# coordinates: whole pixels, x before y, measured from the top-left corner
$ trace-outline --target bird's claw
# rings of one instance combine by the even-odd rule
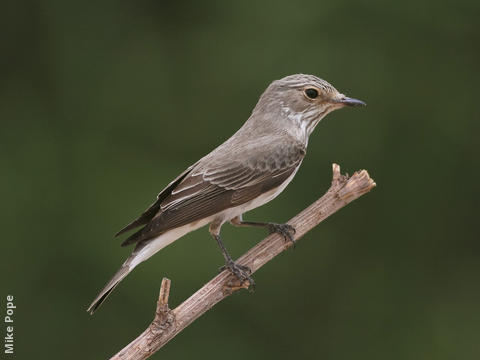
[[[252,290],[255,286],[255,282],[251,276],[250,277],[251,271],[251,269],[247,266],[241,265],[236,263],[232,260],[230,260],[223,266],[219,268],[220,272],[227,269],[234,275],[236,276],[241,283],[243,283],[247,280],[249,283]]]
[[[292,243],[294,248],[295,248],[296,242],[292,236],[296,233],[296,229],[292,226],[288,224],[284,224],[270,223],[268,227],[270,234],[274,233],[278,233],[284,237],[285,241],[289,241]]]

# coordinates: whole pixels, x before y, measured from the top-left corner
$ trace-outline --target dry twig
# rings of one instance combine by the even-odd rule
[[[146,359],[158,350],[192,322],[216,304],[234,292],[242,288],[248,288],[248,281],[242,283],[234,276],[225,270],[211,280],[189,298],[172,311],[168,306],[168,299],[170,288],[170,280],[163,278],[155,318],[146,330],[111,359],[124,359],[133,360]],[[333,177],[331,187],[322,197],[288,222],[296,229],[295,240],[299,240],[303,235],[329,216],[352,201],[371,190],[376,185],[365,170],[357,172],[351,177],[341,175],[339,165],[333,163]],[[280,253],[292,246],[292,242],[285,242],[284,238],[277,234],[271,234],[238,259],[239,264],[248,266],[253,273]]]

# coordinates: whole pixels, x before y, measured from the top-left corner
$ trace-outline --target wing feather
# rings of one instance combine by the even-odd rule
[[[263,193],[280,186],[295,170],[300,164],[305,154],[305,148],[302,143],[294,147],[285,147],[277,149],[277,152],[265,151],[263,155],[247,161],[241,161],[225,158],[224,161],[213,163],[199,161],[195,167],[189,168],[189,171],[180,176],[172,187],[167,187],[169,193],[157,200],[147,211],[154,205],[156,212],[149,220],[145,227],[128,238],[121,246],[148,240],[168,230],[209,217],[229,208],[237,206],[250,201]]]
[[[151,221],[160,209],[160,205],[163,200],[169,196],[172,190],[188,175],[195,165],[193,165],[188,168],[175,179],[166,186],[157,196],[156,201],[147,208],[139,217],[128,224],[115,234],[116,237],[128,231],[138,227],[146,224]]]

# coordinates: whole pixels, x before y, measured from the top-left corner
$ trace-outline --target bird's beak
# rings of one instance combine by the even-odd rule
[[[340,99],[336,101],[346,106],[356,107],[361,106],[366,106],[366,103],[360,100],[352,98],[347,97],[344,97],[340,98]]]

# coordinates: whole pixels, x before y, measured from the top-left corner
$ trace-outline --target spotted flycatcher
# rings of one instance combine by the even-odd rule
[[[331,111],[347,106],[357,106],[366,105],[362,101],[347,97],[339,92],[327,82],[313,75],[296,74],[272,82],[261,96],[250,117],[236,133],[221,145],[187,169],[161,191],[155,202],[136,219],[121,230],[117,235],[141,226],[141,228],[126,239],[121,246],[135,244],[134,250],[111,280],[98,295],[87,310],[92,313],[98,308],[119,282],[138,265],[166,246],[188,233],[210,223],[209,231],[217,242],[225,259],[225,267],[242,281],[248,280],[253,284],[249,269],[234,262],[221,241],[220,234],[221,226],[228,221],[235,226],[260,226],[281,234],[287,240],[293,241],[294,228],[289,225],[266,222],[243,222],[242,214],[270,201],[280,194],[293,178],[300,166],[306,153],[309,136],[321,119]]]

